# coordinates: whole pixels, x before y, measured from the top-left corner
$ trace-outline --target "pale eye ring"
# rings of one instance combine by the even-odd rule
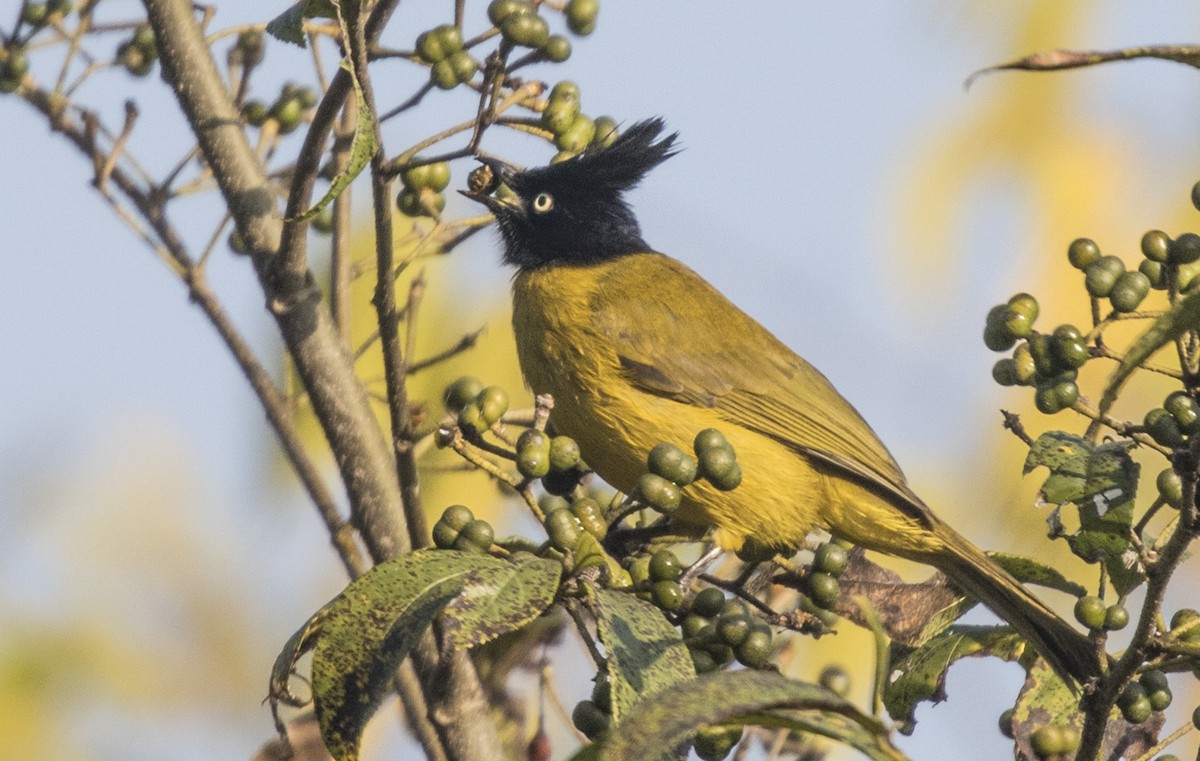
[[[537,213],[542,214],[546,213],[552,210],[554,206],[554,199],[552,195],[545,192],[540,192],[534,199],[532,205],[533,210]]]

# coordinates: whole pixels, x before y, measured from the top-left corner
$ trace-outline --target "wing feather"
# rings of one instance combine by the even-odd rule
[[[730,302],[722,294],[681,263],[662,255],[649,255],[635,266],[612,268],[591,301],[594,326],[616,351],[627,379],[642,390],[692,405],[713,408],[730,423],[751,429],[895,495],[901,503],[922,505],[907,485],[899,466],[864,420],[823,375]]]

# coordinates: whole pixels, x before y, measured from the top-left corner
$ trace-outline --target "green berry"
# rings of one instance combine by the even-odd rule
[[[1161,712],[1170,706],[1173,701],[1173,693],[1167,688],[1163,688],[1156,690],[1147,692],[1147,696],[1152,710]]]
[[[1196,729],[1200,729],[1200,705],[1192,712],[1192,721],[1193,725]]]
[[[1200,428],[1200,406],[1190,394],[1181,390],[1177,390],[1168,395],[1163,406],[1175,419],[1183,433],[1189,435],[1197,432]]]
[[[641,475],[637,487],[637,493],[639,498],[650,507],[668,515],[678,509],[681,499],[681,493],[679,487],[661,476],[650,473]]]
[[[1130,618],[1128,611],[1124,606],[1118,603],[1107,608],[1104,619],[1103,628],[1110,631],[1118,631],[1125,628],[1128,625]]]
[[[472,511],[464,505],[457,504],[449,506],[445,509],[439,521],[456,530],[462,530],[472,523],[476,519]]]
[[[269,115],[269,110],[266,104],[262,100],[251,99],[242,104],[241,114],[246,123],[252,126],[261,127],[265,122]]]
[[[1076,619],[1087,628],[1093,630],[1098,630],[1103,628],[1106,616],[1107,607],[1099,597],[1092,595],[1087,595],[1079,598],[1076,602],[1074,608],[1074,614]]]
[[[1151,704],[1145,690],[1139,682],[1131,682],[1125,689],[1118,698],[1117,704],[1124,719],[1131,724],[1139,724],[1147,720],[1153,711]]]
[[[1170,629],[1181,641],[1188,642],[1200,641],[1200,623],[1195,623],[1200,617],[1200,613],[1193,609],[1184,608],[1178,610],[1172,617],[1170,623]],[[1182,632],[1176,634],[1175,630],[1183,628]]]
[[[653,582],[651,589],[653,602],[656,606],[665,611],[672,612],[680,610],[683,606],[685,595],[681,586],[678,582],[661,580]]]
[[[483,422],[487,428],[499,421],[508,410],[509,406],[509,398],[506,391],[501,387],[493,385],[487,387],[482,391],[477,399]]]
[[[542,488],[547,492],[554,495],[569,496],[575,491],[584,475],[589,472],[580,462],[576,467],[563,470],[552,470],[541,479]]]
[[[600,116],[594,120],[596,131],[593,140],[593,145],[600,147],[607,147],[615,141],[618,136],[618,126],[616,122],[612,117],[606,116]]]
[[[49,16],[49,11],[46,3],[36,2],[26,3],[22,11],[21,20],[24,23],[33,27],[39,27],[45,24]]]
[[[1194,207],[1200,210],[1200,182],[1193,185],[1191,193],[1191,199]],[[1199,724],[1197,728],[1200,728]]]
[[[548,437],[541,431],[531,429],[524,432],[518,440],[517,447],[516,466],[521,475],[528,479],[540,479],[550,471],[550,446]]]
[[[550,35],[545,44],[541,46],[540,51],[543,57],[551,62],[560,63],[565,61],[570,57],[572,50],[570,42],[566,37],[559,35]]]
[[[1123,272],[1117,279],[1108,295],[1111,303],[1115,311],[1124,313],[1136,310],[1151,289],[1151,284],[1149,278],[1139,270]]]
[[[749,614],[741,604],[731,604],[726,606],[716,621],[717,634],[722,642],[732,647],[739,645],[750,632],[752,622]]]
[[[462,376],[446,387],[443,396],[443,402],[446,409],[451,412],[456,412],[460,410],[477,397],[484,388],[480,380],[471,376]]]
[[[697,732],[693,745],[696,755],[703,761],[720,761],[725,758],[740,741],[743,733],[742,726],[728,727],[719,726],[701,727]]]
[[[532,48],[540,48],[546,44],[549,38],[549,28],[546,20],[537,14],[511,14],[501,22],[500,27],[503,37],[512,44]]]
[[[536,12],[532,5],[528,0],[494,0],[489,5],[487,10],[488,18],[494,26],[498,26],[509,16],[515,13],[520,13],[531,14]]]
[[[1072,381],[1065,381],[1061,382],[1053,379],[1038,385],[1035,394],[1035,406],[1039,412],[1049,415],[1054,414],[1070,407],[1078,398],[1078,386]]]
[[[707,428],[698,433],[693,442],[693,448],[698,457],[702,457],[705,451],[716,449],[732,449],[732,448],[725,436],[720,430],[713,428]]]
[[[458,83],[465,83],[471,81],[478,69],[478,63],[465,50],[459,50],[451,55],[447,60],[453,70]]]
[[[581,455],[578,443],[572,438],[565,436],[556,436],[550,443],[549,455],[551,468],[558,470],[566,470],[575,467],[580,461]]]
[[[1139,264],[1138,271],[1145,275],[1149,281],[1152,289],[1161,290],[1166,288],[1167,284],[1164,265],[1158,262],[1146,259]]]
[[[592,33],[595,27],[599,4],[598,0],[568,0],[565,12],[567,25],[571,32],[580,36],[586,36]]]
[[[1000,731],[1003,736],[1009,739],[1014,739],[1013,721],[1014,715],[1014,710],[1010,708],[1002,712],[998,721]]]
[[[985,321],[983,337],[985,346],[992,351],[1005,351],[1012,347],[1018,338],[1008,330],[1006,323],[1009,313],[1007,305],[997,305],[989,311]]]
[[[711,442],[725,441],[724,436],[714,429],[709,429],[715,436],[704,431],[697,438],[698,443],[696,448],[699,470],[715,487],[721,490],[731,490],[740,484],[742,474],[733,449],[726,442],[723,447]],[[700,444],[702,436],[706,443]]]
[[[1120,258],[1113,256],[1102,256],[1085,269],[1085,288],[1091,296],[1099,298],[1107,297],[1113,289],[1118,279],[1125,271],[1124,263]]]
[[[697,473],[698,465],[697,461],[674,444],[663,442],[652,448],[647,459],[647,465],[650,472],[665,478],[679,486],[686,486],[695,480]]]
[[[419,57],[427,63],[435,64],[446,59],[456,52],[462,50],[463,44],[460,30],[452,24],[443,24],[419,35],[416,42],[416,51]]]
[[[688,646],[689,652],[692,658],[694,668],[697,674],[702,674],[714,672],[720,668],[720,665],[712,655],[702,648]]]
[[[724,593],[720,589],[713,587],[708,587],[697,594],[693,601],[691,611],[697,615],[710,618],[720,614],[725,603]]]
[[[818,677],[818,683],[823,687],[831,691],[840,696],[844,697],[848,695],[851,685],[851,679],[849,674],[844,668],[839,665],[833,664],[824,667]]]
[[[811,574],[808,578],[808,596],[817,607],[828,610],[835,604],[840,594],[840,587],[836,578],[826,573],[818,572]]]
[[[675,553],[669,550],[660,550],[651,555],[649,569],[651,579],[658,581],[675,581],[683,574],[683,566]]]
[[[1033,357],[1030,343],[1026,341],[1018,345],[1014,351],[1012,357],[1014,374],[1019,385],[1031,385],[1036,383],[1037,377],[1036,363]]]
[[[699,632],[712,623],[710,618],[692,612],[685,616],[681,624],[681,633],[685,639],[691,639],[696,638]]]
[[[1026,317],[1030,322],[1035,321],[1039,313],[1039,305],[1035,297],[1030,294],[1022,292],[1017,294],[1010,298],[1006,305],[1010,312]]]
[[[1144,234],[1141,240],[1141,250],[1147,261],[1162,263],[1167,262],[1172,241],[1168,234],[1160,230],[1150,230]]]
[[[1183,233],[1170,243],[1168,255],[1168,260],[1177,265],[1188,264],[1200,260],[1200,237],[1194,233]]]
[[[583,700],[575,706],[572,712],[572,724],[590,740],[595,739],[607,731],[612,721],[611,715],[605,712],[592,700]]]
[[[754,625],[742,641],[735,649],[735,656],[738,661],[749,668],[759,668],[766,664],[772,652],[772,637],[769,627]]]
[[[993,365],[992,372],[993,380],[1000,385],[1006,387],[1018,385],[1018,381],[1015,362],[1012,358],[1002,358]]]
[[[561,150],[576,153],[583,151],[591,142],[595,134],[595,123],[588,117],[581,113],[576,115],[570,124],[560,133],[556,135],[555,145]]]
[[[607,534],[608,527],[599,504],[593,499],[584,497],[571,503],[570,510],[580,522],[585,531],[602,540]]]
[[[430,78],[434,85],[440,89],[445,90],[450,90],[455,88],[460,82],[457,72],[450,60],[445,59],[433,64],[430,70]]]
[[[814,554],[812,566],[815,571],[826,573],[836,578],[844,572],[849,562],[848,554],[845,548],[832,542],[820,545]]]
[[[454,549],[466,552],[487,552],[493,544],[494,538],[494,529],[487,520],[475,519],[469,523],[460,531],[453,544]]]
[[[118,46],[116,53],[116,59],[130,74],[140,77],[146,76],[152,71],[154,58],[143,49],[134,44],[130,41],[126,41]],[[5,71],[5,77],[9,76]],[[285,131],[291,131],[294,127]]]
[[[545,527],[552,546],[562,552],[567,553],[571,552],[577,543],[583,530],[581,523],[569,510],[559,509],[546,515],[545,522]]]
[[[439,192],[445,190],[451,180],[451,171],[448,162],[433,162],[411,166],[402,173],[400,177],[403,185],[412,190],[420,190],[426,188]],[[418,156],[414,161],[422,161]]]
[[[1033,359],[1037,374],[1043,379],[1048,379],[1055,375],[1062,369],[1053,350],[1053,340],[1050,336],[1042,334],[1033,334],[1028,340],[1030,352]]]
[[[1083,366],[1090,356],[1087,344],[1081,332],[1073,325],[1065,324],[1056,328],[1052,335],[1051,351],[1059,365],[1070,368],[1078,368]]]
[[[1183,446],[1186,442],[1178,424],[1174,417],[1163,408],[1154,408],[1147,413],[1144,419],[1144,426],[1146,431],[1156,442],[1165,447],[1176,448]]]
[[[1086,238],[1078,238],[1071,243],[1068,249],[1068,259],[1072,266],[1080,270],[1086,270],[1093,264],[1100,259],[1100,252],[1098,246],[1093,240]]]
[[[1156,485],[1160,496],[1167,505],[1177,509],[1181,506],[1183,497],[1183,485],[1181,475],[1172,468],[1168,467],[1160,472],[1156,479]]]
[[[305,110],[298,97],[283,97],[275,102],[272,106],[270,114],[277,122],[280,133],[287,134],[297,129],[303,120]]]

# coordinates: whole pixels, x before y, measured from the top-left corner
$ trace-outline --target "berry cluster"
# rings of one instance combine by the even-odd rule
[[[444,191],[451,179],[451,171],[448,162],[422,163],[419,157],[410,162],[410,167],[400,174],[403,187],[396,199],[397,208],[408,217],[428,216],[436,218],[445,207]]]
[[[439,89],[450,90],[460,84],[468,82],[473,78],[478,69],[478,63],[465,51],[460,29],[452,24],[443,24],[420,34],[416,41],[416,51],[419,58],[430,66],[430,79]]]
[[[564,80],[559,82],[552,88],[540,119],[541,125],[554,134],[554,141],[560,152],[553,158],[554,163],[571,157],[591,146],[607,146],[615,140],[618,134],[616,122],[611,117],[603,116],[593,119],[582,113],[579,87],[573,82]]]
[[[989,311],[984,330],[984,343],[994,351],[1005,351],[1016,345],[1011,356],[997,361],[993,368],[993,378],[1003,386],[1023,385],[1036,387],[1035,403],[1040,412],[1051,414],[1073,406],[1080,396],[1076,381],[1078,370],[1090,359],[1090,351],[1085,338],[1079,329],[1069,324],[1060,325],[1048,334],[1036,332],[1033,327],[1039,312],[1038,301],[1028,293],[1020,293]]]
[[[289,82],[284,84],[277,99],[269,106],[264,102],[256,99],[247,100],[243,105],[241,111],[243,119],[251,126],[262,127],[269,121],[274,121],[279,134],[288,134],[296,130],[303,122],[307,113],[317,104],[317,94],[312,88]]]
[[[158,52],[155,42],[155,36],[152,28],[146,23],[137,28],[130,39],[121,43],[116,50],[116,61],[122,65],[133,76],[143,77],[149,74],[158,58]]]

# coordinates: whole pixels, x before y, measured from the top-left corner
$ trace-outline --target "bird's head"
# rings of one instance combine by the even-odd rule
[[[648,249],[635,216],[622,195],[633,187],[652,169],[674,154],[675,133],[658,139],[665,126],[659,118],[637,122],[606,147],[591,148],[570,159],[552,165],[522,170],[492,158],[480,160],[495,176],[491,186],[463,192],[465,196],[484,204],[494,213],[505,245],[505,261],[525,269],[552,263],[589,264]],[[507,187],[509,193],[489,194],[499,183]]]

